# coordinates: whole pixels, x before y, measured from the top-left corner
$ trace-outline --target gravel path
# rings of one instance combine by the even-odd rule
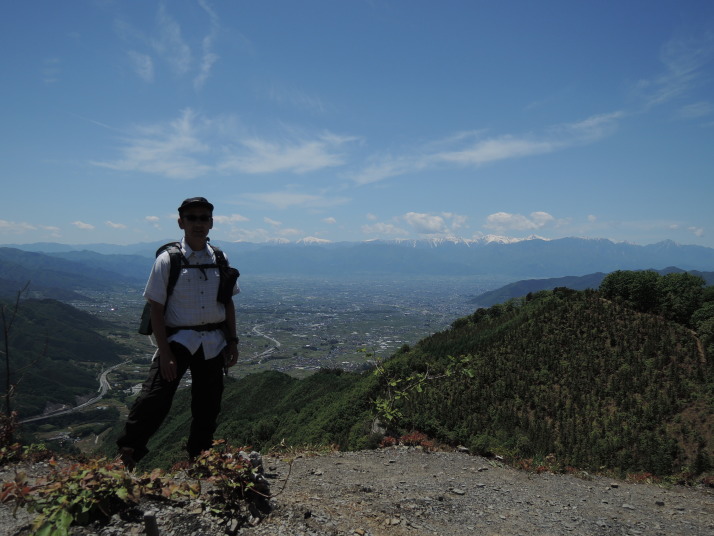
[[[578,536],[655,535],[714,536],[714,488],[663,487],[650,484],[632,484],[600,477],[582,478],[569,475],[533,474],[502,466],[484,458],[458,453],[428,453],[417,449],[400,447],[376,451],[349,452],[295,459],[291,467],[287,461],[265,456],[264,465],[274,497],[272,514],[255,526],[238,527],[236,522],[220,525],[193,505],[178,506],[165,503],[142,504],[134,519],[124,520],[115,517],[109,525],[73,528],[72,534],[86,536],[134,535],[145,534],[143,516],[147,510],[155,515],[160,536],[185,536],[222,534],[288,536],[356,535],[360,536],[441,535],[458,536],[573,535]],[[15,535],[30,533],[18,531],[28,519],[11,521],[10,510],[4,506],[0,511],[0,534]]]

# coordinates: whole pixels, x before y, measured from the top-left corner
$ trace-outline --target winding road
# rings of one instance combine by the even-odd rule
[[[99,381],[98,395],[87,401],[75,407],[59,410],[41,415],[21,420],[18,423],[24,423],[37,421],[80,411],[97,402],[103,398],[111,388],[111,386],[108,380],[108,374],[120,366],[124,364],[123,362],[104,370],[100,376]]]
[[[257,335],[265,338],[273,342],[274,346],[262,352],[256,354],[250,359],[258,359],[260,364],[263,358],[269,357],[271,355],[281,346],[281,343],[277,340],[267,335],[260,331],[261,324],[257,324],[252,328],[252,332]]]

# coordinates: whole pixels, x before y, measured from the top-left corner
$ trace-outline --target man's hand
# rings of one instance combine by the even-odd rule
[[[170,349],[164,352],[159,351],[159,361],[161,377],[167,382],[171,382],[177,379],[177,362]]]
[[[227,346],[224,354],[225,364],[225,368],[226,370],[236,364],[239,356],[238,342],[234,341],[230,341]]]

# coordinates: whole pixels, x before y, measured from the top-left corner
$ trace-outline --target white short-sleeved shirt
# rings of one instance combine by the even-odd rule
[[[196,326],[223,322],[225,318],[225,306],[216,300],[220,278],[219,268],[207,268],[203,269],[182,267],[165,311],[165,322],[167,327]],[[193,354],[203,345],[204,356],[208,359],[216,357],[226,345],[224,333],[220,330],[207,331],[181,330],[168,338],[168,342],[177,342],[183,345]],[[170,254],[165,251],[156,258],[144,292],[144,298],[166,305],[168,283],[170,268]],[[182,239],[181,250],[190,265],[216,264],[215,256],[212,249],[208,246],[202,251],[194,251]],[[233,292],[235,296],[240,290],[236,283]]]

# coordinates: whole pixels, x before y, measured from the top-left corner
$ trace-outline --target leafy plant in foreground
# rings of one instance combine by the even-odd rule
[[[200,478],[205,478],[216,487],[209,492],[209,509],[212,514],[231,518],[243,516],[242,504],[248,503],[251,514],[255,517],[260,517],[260,512],[268,508],[267,501],[269,494],[269,488],[258,467],[254,467],[249,457],[241,449],[230,447],[222,440],[214,441],[214,448],[208,451],[203,452],[189,471],[189,475]]]
[[[54,470],[45,482],[30,487],[24,474],[18,474],[14,481],[5,483],[0,494],[0,501],[5,502],[15,501],[15,507],[26,506],[29,510],[38,514],[33,524],[33,534],[41,536],[61,536],[69,533],[70,524],[86,525],[97,519],[107,519],[117,512],[121,512],[138,503],[142,496],[150,495],[173,499],[197,496],[200,491],[200,484],[177,483],[164,477],[160,470],[139,476],[128,473],[120,463],[103,459],[95,459],[86,463],[76,464],[60,469],[53,459],[50,463]]]

